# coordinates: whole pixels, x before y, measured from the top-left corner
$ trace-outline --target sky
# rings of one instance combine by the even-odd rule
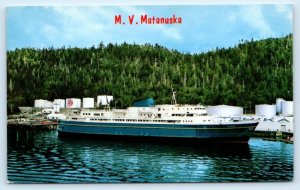
[[[91,7],[77,6],[73,7],[69,6],[62,7],[54,6],[35,6],[7,7],[6,12],[6,44],[8,50],[26,47],[42,48],[53,47],[58,48],[63,47],[89,47],[93,46],[97,47],[102,41],[104,44],[113,43],[120,44],[124,42],[132,44],[144,44],[146,43],[162,45],[169,49],[175,49],[184,53],[199,53],[225,47],[233,47],[243,40],[258,40],[272,37],[283,37],[293,32],[293,9],[292,5],[278,4],[269,5],[255,4],[253,5],[205,5],[185,6],[181,5],[167,6],[160,5],[134,6],[103,6]],[[122,15],[122,19],[128,21],[128,16],[135,15],[135,21],[140,21],[140,16],[146,14],[150,17],[171,17],[174,15],[182,18],[182,24],[177,24],[167,25],[127,24],[123,25],[115,24],[115,15]]]

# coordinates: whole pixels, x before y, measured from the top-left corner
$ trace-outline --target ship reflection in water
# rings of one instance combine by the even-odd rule
[[[262,139],[254,138],[250,139],[249,144],[238,144],[228,145],[214,144],[184,145],[179,143],[171,144],[148,142],[133,142],[112,140],[67,138],[59,138],[56,131],[38,131],[18,130],[8,129],[8,152],[7,165],[8,181],[11,183],[80,183],[149,182],[232,182],[265,181],[291,181],[293,177],[293,145],[280,142],[263,141]]]

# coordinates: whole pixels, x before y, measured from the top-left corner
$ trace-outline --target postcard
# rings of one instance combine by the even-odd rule
[[[7,182],[13,184],[22,184],[135,183],[190,183],[243,182],[291,182],[294,176],[293,83],[293,6],[288,4],[271,4],[225,5],[145,5],[51,6],[7,6],[6,11],[7,101]]]

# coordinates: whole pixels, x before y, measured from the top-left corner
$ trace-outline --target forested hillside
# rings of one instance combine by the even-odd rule
[[[51,48],[38,49],[28,48],[18,49],[7,52],[7,87],[9,112],[18,106],[32,106],[35,99],[45,99],[52,100],[56,98],[72,98],[95,97],[102,94],[113,95],[116,101],[114,105],[118,107],[127,107],[135,100],[147,97],[152,97],[159,103],[170,103],[172,86],[177,92],[177,102],[182,103],[212,105],[220,104],[239,105],[247,109],[254,108],[254,104],[267,103],[274,103],[277,97],[281,97],[287,100],[292,100],[293,93],[292,72],[292,35],[282,38],[276,38],[257,41],[241,41],[236,47],[216,49],[209,52],[196,54],[182,53],[175,50],[170,50],[159,45],[113,44],[104,45],[100,43],[97,47],[85,48],[61,48],[57,49]]]

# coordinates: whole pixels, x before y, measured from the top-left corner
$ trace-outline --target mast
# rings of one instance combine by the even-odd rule
[[[176,105],[177,103],[176,98],[176,94],[175,96],[176,92],[177,91],[174,91],[173,87],[172,89],[172,96],[171,105]]]

